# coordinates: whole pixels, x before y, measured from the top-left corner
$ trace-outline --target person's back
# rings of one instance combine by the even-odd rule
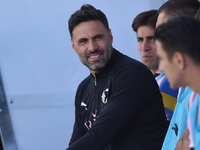
[[[132,84],[136,83],[135,84],[136,87],[133,89],[144,89],[142,90],[138,90],[138,95],[134,94],[130,95],[130,96],[134,102],[134,98],[139,100],[125,106],[125,108],[130,109],[134,107],[133,105],[140,106],[136,110],[132,110],[129,117],[134,118],[126,126],[114,139],[110,145],[108,149],[116,150],[127,149],[136,149],[143,150],[150,149],[154,150],[158,149],[160,150],[160,143],[162,146],[163,140],[163,136],[165,136],[167,130],[168,124],[166,121],[165,112],[164,114],[163,107],[162,98],[159,91],[158,87],[156,83],[153,79],[151,74],[146,67],[145,67],[140,63],[127,57],[124,54],[115,66],[118,66],[115,72],[118,76],[122,72],[132,72],[127,70],[134,70],[132,74],[134,78]],[[137,79],[143,79],[142,83]],[[117,79],[116,75],[112,76]],[[137,115],[136,115],[135,111],[138,111]],[[141,96],[145,93],[146,96]],[[114,79],[112,83],[114,85]],[[160,112],[162,114],[157,114]],[[131,116],[131,114],[136,116]],[[122,121],[124,119],[119,119]],[[151,86],[151,89],[148,87]],[[147,97],[148,94],[148,99]]]

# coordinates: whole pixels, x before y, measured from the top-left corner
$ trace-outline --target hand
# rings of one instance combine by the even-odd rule
[[[190,150],[189,145],[190,142],[188,136],[189,136],[189,132],[187,128],[186,129],[180,138],[176,145],[176,150]]]

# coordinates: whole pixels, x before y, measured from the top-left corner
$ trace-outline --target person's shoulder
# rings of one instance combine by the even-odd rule
[[[122,79],[126,78],[132,80],[130,81],[135,82],[135,80],[139,80],[138,81],[142,79],[143,80],[155,80],[155,79],[151,71],[145,65],[138,61],[123,54],[122,54],[118,60],[115,64],[115,66],[112,72],[114,78],[112,79]]]
[[[141,73],[143,73],[152,74],[150,70],[145,65],[139,61],[126,55],[122,54],[121,60],[118,65],[119,66],[118,69],[127,70],[134,72]]]
[[[114,56],[117,56],[118,57],[116,65],[119,66],[124,65],[122,66],[126,65],[130,66],[133,65],[137,67],[137,66],[146,67],[144,64],[137,60],[128,56],[127,55],[122,53],[119,51],[115,49],[114,50]]]

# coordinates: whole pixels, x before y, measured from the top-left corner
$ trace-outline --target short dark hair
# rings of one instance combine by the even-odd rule
[[[107,19],[104,13],[100,10],[95,8],[91,5],[87,4],[85,4],[81,6],[80,10],[78,10],[74,13],[73,13],[68,21],[68,27],[70,34],[70,35],[72,39],[72,34],[74,27],[83,22],[86,22],[94,20],[100,20],[105,27],[109,30],[109,27]]]
[[[169,19],[176,16],[190,17],[194,17],[196,14],[200,6],[200,2],[197,0],[169,0],[163,4],[158,10],[158,13],[164,12],[167,18],[168,17]]]
[[[156,24],[158,15],[157,10],[149,10],[151,11],[146,11],[139,14],[134,18],[132,25],[133,30],[136,32],[137,32],[137,31],[140,26],[144,26],[148,25],[155,29]]]
[[[192,58],[194,62],[199,63],[200,63],[200,21],[196,19],[189,17],[174,17],[167,22],[161,25],[157,28],[156,27],[155,35],[156,39],[161,42],[161,44],[165,52],[167,53],[169,59],[170,61],[174,53],[178,51],[179,52],[187,54],[188,56]]]

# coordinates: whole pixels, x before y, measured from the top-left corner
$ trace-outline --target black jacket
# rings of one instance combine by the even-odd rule
[[[161,95],[155,78],[147,67],[141,63],[122,54],[114,49],[111,59],[104,69],[98,74],[96,74],[96,80],[91,74],[85,79],[82,82],[79,86],[76,94],[75,105],[76,117],[73,132],[68,149],[66,150],[142,150],[160,150],[167,130],[167,122]]]

